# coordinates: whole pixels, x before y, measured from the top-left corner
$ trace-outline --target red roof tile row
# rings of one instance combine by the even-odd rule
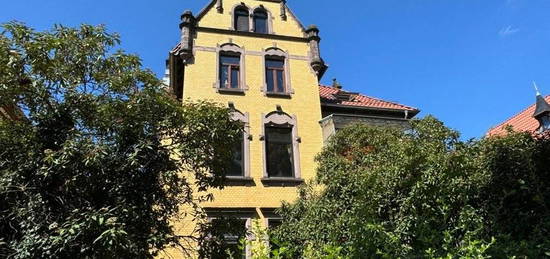
[[[533,116],[536,106],[535,104],[531,105],[531,106],[517,114],[512,117],[504,122],[493,128],[486,134],[489,136],[494,136],[505,135],[507,132],[506,127],[510,126],[516,131],[525,131],[534,133],[539,127],[539,123]],[[546,102],[550,102],[550,95],[545,97]]]
[[[323,103],[337,104],[341,105],[370,108],[389,109],[395,110],[418,111],[416,108],[404,105],[397,103],[386,101],[376,98],[356,93],[351,93],[334,87],[321,85],[320,84],[319,89],[322,104]],[[341,100],[336,96],[340,93],[349,94],[350,96],[349,100]]]

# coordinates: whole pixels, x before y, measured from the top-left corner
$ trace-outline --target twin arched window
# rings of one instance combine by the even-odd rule
[[[239,6],[235,8],[234,15],[234,19],[233,23],[235,31],[241,31],[246,32],[251,31],[250,25],[252,21],[253,26],[252,31],[258,33],[262,33],[266,34],[269,33],[268,26],[268,14],[266,10],[262,7],[258,8],[254,11],[252,15],[250,15],[249,10],[246,6]]]

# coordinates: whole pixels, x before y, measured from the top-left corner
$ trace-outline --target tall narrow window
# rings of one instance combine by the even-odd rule
[[[244,133],[240,140],[233,148],[233,157],[231,162],[231,166],[229,171],[226,176],[230,176],[243,177],[244,175]]]
[[[275,230],[275,229],[281,225],[282,225],[282,219],[278,218],[271,218],[273,219],[268,219],[268,229],[271,231]],[[280,244],[277,243],[270,240],[269,244],[271,253],[270,251],[271,256],[275,257],[275,254],[272,252],[279,249],[280,249]]]
[[[268,16],[266,11],[259,9],[261,10],[256,10],[254,13],[254,32],[267,34],[268,32]]]
[[[207,229],[207,235],[209,238],[204,242],[205,248],[208,244],[209,251],[207,252],[208,258],[215,259],[223,259],[228,258],[228,251],[232,256],[232,258],[246,258],[246,251],[241,247],[240,242],[241,239],[246,238],[247,232],[246,219],[234,218],[216,218],[211,221],[209,229]]]
[[[240,31],[249,31],[249,13],[247,9],[243,7],[238,7],[240,8],[235,9],[234,20],[234,26],[235,30]]]
[[[220,88],[233,89],[238,89],[240,85],[240,56],[225,54],[221,54],[220,57]]]
[[[276,127],[266,126],[265,131],[267,173],[268,177],[294,177],[294,160],[292,134],[292,127]]]
[[[286,93],[285,84],[285,64],[283,59],[276,57],[266,57],[265,63],[266,65],[266,76],[267,92],[276,93]]]

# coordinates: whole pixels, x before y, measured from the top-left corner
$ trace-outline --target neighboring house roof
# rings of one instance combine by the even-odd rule
[[[335,87],[320,85],[319,88],[321,103],[327,105],[336,105],[352,107],[373,108],[377,109],[394,110],[408,111],[411,113],[416,114],[421,112],[416,108],[393,102],[387,101],[372,97],[357,93],[348,92]]]
[[[5,107],[0,107],[0,119],[7,119],[16,120],[21,118],[21,115],[20,110],[17,109],[12,106],[3,106]]]
[[[535,112],[536,105],[534,104],[517,114],[512,117],[504,122],[493,128],[487,133],[488,136],[505,135],[507,132],[506,127],[510,126],[516,131],[520,131],[535,132],[540,127],[539,122],[535,119],[533,115]],[[550,95],[545,97],[546,102],[550,102]]]

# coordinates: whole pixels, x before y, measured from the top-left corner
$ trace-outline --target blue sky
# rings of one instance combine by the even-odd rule
[[[449,126],[462,132],[465,138],[482,136],[487,130],[533,103],[535,99],[531,81],[536,81],[543,92],[550,95],[550,0],[338,0],[288,0],[290,6],[305,25],[316,24],[321,29],[323,57],[330,67],[322,82],[328,84],[335,76],[346,89],[421,108],[422,116],[433,114]],[[73,26],[83,23],[107,25],[110,31],[121,33],[123,42],[122,48],[143,58],[144,65],[162,76],[167,52],[179,39],[179,15],[187,8],[196,13],[210,0],[136,0],[132,1],[110,0],[5,0],[0,11],[0,23],[18,19],[39,30],[50,28],[54,22]]]

